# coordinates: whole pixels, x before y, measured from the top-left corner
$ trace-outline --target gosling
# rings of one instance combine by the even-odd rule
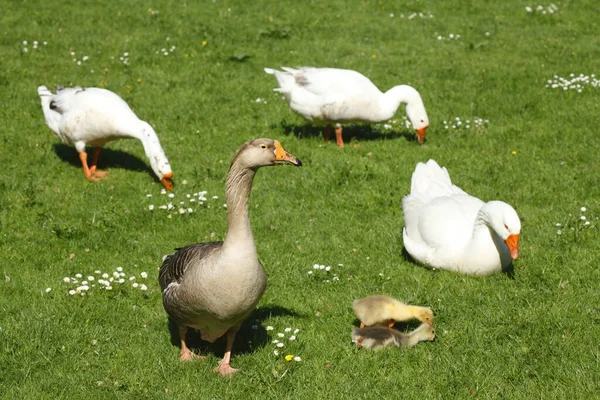
[[[361,322],[360,327],[379,325],[387,325],[390,329],[397,321],[407,321],[415,318],[426,324],[433,325],[433,313],[431,309],[427,307],[408,305],[388,296],[379,295],[376,295],[354,300],[352,307],[356,315]]]
[[[352,334],[352,340],[356,343],[359,348],[363,347],[369,349],[376,350],[388,347],[411,347],[422,341],[433,341],[435,338],[435,331],[433,327],[427,323],[423,323],[416,329],[408,333],[403,333],[391,328],[383,326],[377,326],[361,328],[354,328]]]

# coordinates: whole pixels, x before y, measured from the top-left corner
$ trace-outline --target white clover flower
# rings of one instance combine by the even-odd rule
[[[313,273],[312,269],[311,271],[310,269],[308,272],[308,275],[312,275]]]
[[[275,349],[273,352],[274,355],[278,356],[279,355],[279,351]]]
[[[331,266],[327,266],[325,269],[326,272],[327,270],[327,272],[331,270]]]
[[[267,331],[270,331],[274,329],[272,325],[271,327],[270,325],[265,328]]]
[[[170,198],[174,198],[175,196],[175,194],[173,193],[169,193],[168,196]]]
[[[296,334],[299,332],[299,329],[295,329],[293,333]]]
[[[122,278],[118,280],[118,281],[116,282],[121,284],[125,282],[125,279]]]
[[[144,284],[141,284],[140,286],[140,290],[145,291],[149,288]]]
[[[129,279],[129,281],[132,281],[136,279],[136,277],[134,276],[130,276]]]
[[[293,335],[288,338],[289,341],[292,341],[296,340],[296,336]]]
[[[53,289],[49,287],[45,289],[45,292],[48,293]]]
[[[139,285],[137,282],[133,282],[132,287],[137,288]]]
[[[313,267],[313,269],[319,269],[320,268],[319,264],[314,264]]]
[[[580,215],[580,219],[584,221],[586,220],[586,218],[583,214],[581,217]]]
[[[82,274],[79,273],[75,275],[76,278],[81,279],[82,278]]]
[[[120,266],[116,268],[116,271],[121,272],[123,271],[123,268]]]
[[[275,344],[279,343],[279,340],[275,339],[270,343]]]
[[[109,276],[107,273],[103,273],[102,276],[102,278],[106,279],[110,277]]]
[[[101,271],[99,270],[95,270],[94,273],[97,274],[101,274]]]
[[[140,275],[142,278],[146,279],[148,276],[147,272],[141,272]]]
[[[300,356],[296,356],[292,359],[297,362],[303,361],[302,360]]]
[[[112,290],[112,286],[109,285],[105,287],[105,290]]]
[[[584,225],[590,225],[590,221],[585,221]]]
[[[284,332],[290,332],[292,329],[288,327],[284,329]]]
[[[319,268],[320,270],[324,270],[325,269],[325,265],[320,265]]]
[[[28,45],[28,41],[26,40],[25,39],[22,43],[24,44],[22,45]]]
[[[167,193],[166,189],[163,188],[163,190],[162,188],[160,193],[162,194],[166,194]]]
[[[64,277],[63,280],[63,282],[68,283],[70,283],[71,279],[68,277]]]
[[[151,211],[153,211],[155,207],[155,206],[151,204],[151,205],[148,206],[148,209]]]
[[[277,333],[277,336],[281,338],[285,336],[284,333]]]
[[[90,281],[94,281],[95,279],[95,277],[90,275],[90,276],[87,277],[87,280]]]
[[[580,211],[581,209],[581,212],[586,212],[587,210],[587,208],[585,207],[581,207]]]
[[[284,343],[283,343],[280,342],[275,345],[279,348],[280,348],[284,347]]]
[[[89,283],[85,280],[81,282],[82,285],[86,285]]]
[[[72,290],[74,289],[68,291],[69,295],[75,295],[77,293],[76,290]]]

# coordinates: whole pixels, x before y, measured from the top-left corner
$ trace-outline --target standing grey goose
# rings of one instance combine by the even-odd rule
[[[227,341],[224,356],[215,371],[226,377],[238,371],[230,366],[231,349],[237,332],[241,325],[251,314],[265,291],[266,275],[258,259],[248,215],[248,205],[253,179],[259,167],[289,163],[301,167],[301,161],[285,151],[277,140],[267,139],[257,139],[245,143],[233,158],[226,181],[226,200],[228,211],[228,230],[224,241],[194,244],[179,249],[174,253],[165,257],[159,273],[164,308],[178,326],[181,343],[180,361],[195,358],[204,358],[192,353],[186,344],[186,334],[189,327],[200,330],[202,339],[211,343],[225,334]]]

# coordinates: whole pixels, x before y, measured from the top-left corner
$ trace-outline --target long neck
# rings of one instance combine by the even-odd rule
[[[380,101],[379,107],[382,119],[383,120],[391,119],[394,115],[401,103],[407,104],[411,101],[417,91],[408,85],[400,85],[392,88],[383,94]]]
[[[245,249],[255,253],[256,252],[248,214],[248,205],[253,179],[256,173],[254,170],[247,168],[242,168],[234,162],[231,167],[227,177],[226,188],[226,201],[228,209],[228,228],[226,237],[223,246],[225,252],[227,248]]]
[[[155,174],[160,178],[161,180],[165,173],[171,172],[170,165],[163,150],[157,135],[153,128],[147,123],[144,121],[140,120],[136,127],[129,133],[131,137],[139,139],[142,143],[146,155]]]

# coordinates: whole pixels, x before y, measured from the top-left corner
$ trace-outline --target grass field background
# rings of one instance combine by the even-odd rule
[[[593,398],[600,390],[600,324],[598,252],[600,88],[585,84],[581,90],[546,87],[555,76],[600,74],[600,10],[596,1],[557,1],[555,13],[544,12],[551,3],[460,1],[267,1],[130,2],[68,1],[10,1],[2,6],[0,46],[0,161],[0,255],[0,398],[400,398]],[[260,256],[269,278],[265,296],[238,336],[231,363],[243,371],[227,380],[212,372],[224,350],[223,338],[212,346],[196,341],[207,362],[180,363],[169,331],[156,276],[163,255],[184,244],[222,239],[226,229],[223,186],[230,160],[245,140],[271,136],[304,162],[304,168],[262,168],[256,177],[250,205],[252,227]],[[448,168],[454,183],[483,200],[501,199],[513,205],[522,218],[521,253],[512,278],[502,274],[480,278],[421,268],[402,256],[402,197],[408,193],[414,164],[431,158]],[[410,84],[421,92],[431,122],[424,145],[419,146],[403,122],[403,109],[389,125],[346,126],[344,150],[322,139],[319,128],[305,124],[272,89],[276,83],[262,68],[303,65],[349,68],[362,72],[384,90],[398,84]],[[75,150],[63,145],[45,125],[35,88],[42,84],[54,89],[55,84],[105,87],[121,95],[141,118],[155,126],[174,171],[175,198],[162,194],[138,141],[113,141],[101,155],[99,168],[111,170],[110,180],[91,184],[83,176]],[[410,348],[376,352],[355,349],[350,342],[353,299],[378,292],[433,309],[438,340]],[[68,294],[77,284],[63,282],[63,278],[116,272],[121,267],[127,281],[107,292],[93,287],[86,296]],[[300,330],[275,357],[273,340],[287,327]],[[478,117],[490,122],[478,127],[452,129],[457,117],[464,121]],[[187,198],[206,190],[204,205]],[[309,274],[314,263],[333,267]],[[302,362],[284,360],[286,354],[300,355]],[[130,276],[149,289],[134,288]],[[192,213],[179,214],[179,207],[194,209]],[[175,210],[159,209],[171,201]]]

